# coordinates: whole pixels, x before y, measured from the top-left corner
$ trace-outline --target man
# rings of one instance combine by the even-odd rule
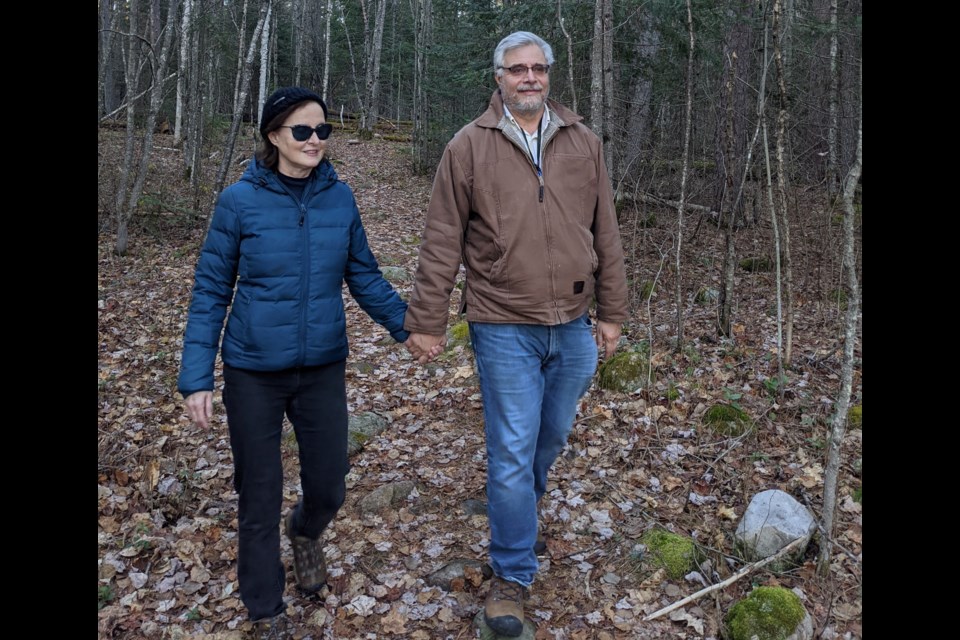
[[[589,386],[596,368],[598,345],[608,357],[614,354],[628,310],[622,249],[601,142],[572,111],[548,99],[552,48],[530,32],[516,32],[501,40],[494,53],[496,89],[485,113],[459,131],[449,143],[438,166],[428,211],[413,295],[405,320],[412,352],[424,354],[424,362],[444,343],[450,296],[462,258],[467,273],[463,299],[478,370],[483,401],[488,464],[487,485],[491,565],[495,574],[484,608],[486,622],[498,635],[519,636],[523,629],[523,601],[537,571],[538,523],[537,504],[545,491],[547,472],[565,444],[575,418],[578,402]],[[587,310],[595,298],[597,323],[595,343]]]

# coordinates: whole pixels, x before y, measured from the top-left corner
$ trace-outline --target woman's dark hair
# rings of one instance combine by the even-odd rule
[[[278,130],[292,113],[304,104],[304,102],[300,102],[292,105],[279,113],[269,121],[262,130],[263,136],[260,145],[255,154],[258,164],[274,171],[278,171],[279,157],[279,151],[269,138],[269,133]]]

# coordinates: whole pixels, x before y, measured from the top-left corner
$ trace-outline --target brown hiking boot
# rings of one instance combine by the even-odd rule
[[[293,510],[285,518],[285,533],[290,540],[294,556],[294,571],[298,587],[303,590],[311,593],[319,591],[325,584],[327,573],[321,541],[305,537],[293,535],[292,528]]]
[[[487,625],[497,634],[510,637],[516,637],[522,635],[524,624],[523,601],[527,596],[527,589],[520,584],[497,577],[493,577],[484,607],[484,619]]]
[[[293,640],[293,626],[288,617],[284,613],[274,617],[257,621],[253,623],[253,628],[248,637],[254,640]]]

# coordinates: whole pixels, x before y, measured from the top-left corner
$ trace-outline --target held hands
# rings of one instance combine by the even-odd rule
[[[446,335],[434,335],[412,332],[404,344],[412,356],[417,359],[420,364],[425,364],[431,361],[443,352],[446,342]]]
[[[596,341],[598,348],[604,348],[605,358],[609,358],[615,353],[621,333],[621,325],[604,321],[598,320],[596,327]]]
[[[206,428],[212,415],[212,391],[198,391],[188,396],[185,400],[185,406],[188,415],[198,427]]]

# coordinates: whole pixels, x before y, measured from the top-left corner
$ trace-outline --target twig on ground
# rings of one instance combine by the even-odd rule
[[[643,618],[644,622],[653,620],[700,598],[709,593],[723,588],[733,583],[752,572],[786,555],[807,539],[801,536],[775,554],[764,559],[746,566],[735,574],[723,581],[699,591],[659,610]]]

